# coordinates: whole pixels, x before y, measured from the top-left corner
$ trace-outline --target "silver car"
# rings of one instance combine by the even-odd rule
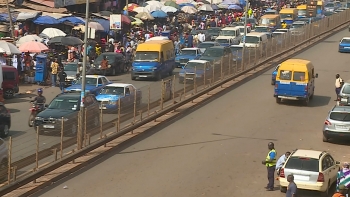
[[[330,140],[328,139],[335,138],[342,138],[346,137],[350,138],[350,106],[335,106],[328,114],[328,115],[324,123],[323,132],[323,142],[326,142]]]

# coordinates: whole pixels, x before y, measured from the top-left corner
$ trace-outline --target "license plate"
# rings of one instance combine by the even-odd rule
[[[299,175],[294,175],[294,180],[308,181],[310,178],[309,176]]]
[[[52,129],[56,127],[53,125],[43,125],[43,128],[47,128]]]
[[[335,125],[335,128],[338,130],[349,130],[350,127],[348,126],[339,125]]]
[[[140,75],[139,78],[146,78],[148,77],[144,75]]]
[[[188,80],[193,80],[193,78],[185,78]]]

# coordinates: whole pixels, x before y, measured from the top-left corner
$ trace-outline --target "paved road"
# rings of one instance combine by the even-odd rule
[[[11,129],[10,134],[13,138],[13,161],[23,158],[27,156],[35,153],[36,147],[36,137],[35,132],[33,128],[28,127],[27,122],[29,115],[29,111],[30,105],[29,101],[36,96],[34,91],[34,94],[25,94],[19,95],[15,98],[6,101],[6,106],[10,109],[12,117],[12,125]],[[151,86],[150,93],[151,91],[151,101],[154,101],[160,98],[161,90],[161,82],[145,81],[131,81],[130,74],[126,74],[118,76],[110,76],[108,77],[111,81],[116,82],[131,83],[142,90],[144,95],[143,99],[143,103],[148,103],[148,87]],[[40,150],[51,147],[51,146],[60,142],[60,136],[40,136]],[[48,87],[44,89],[44,94],[48,102],[52,100],[56,95],[60,93],[59,88]],[[104,121],[106,122],[111,120],[115,118],[116,114],[109,114],[104,116]],[[176,85],[176,89],[179,89],[183,87],[183,85]],[[179,69],[176,69],[174,74],[177,74]],[[22,88],[26,90],[32,88],[26,87]]]
[[[335,103],[334,82],[335,74],[339,73],[345,80],[350,78],[348,66],[350,62],[349,54],[341,54],[337,52],[339,40],[348,34],[347,30],[336,34],[312,48],[295,57],[312,60],[320,77],[316,80],[316,89],[315,96],[309,107],[305,107],[293,102],[277,105],[273,96],[273,88],[270,84],[271,71],[266,73],[243,85],[175,122],[132,141],[101,160],[41,191],[34,196],[56,197],[63,196],[82,196],[86,197],[105,196],[132,196],[136,197],[147,196],[159,197],[198,196],[250,196],[254,195],[270,197],[279,197],[286,196],[278,191],[266,192],[263,187],[266,186],[266,169],[261,163],[267,153],[267,143],[271,141],[275,143],[279,155],[297,148],[323,150],[330,151],[338,161],[349,161],[348,142],[323,143],[321,130],[326,114]],[[65,185],[69,189],[62,189]]]

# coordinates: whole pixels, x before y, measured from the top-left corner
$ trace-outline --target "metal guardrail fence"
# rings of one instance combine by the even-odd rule
[[[199,75],[185,74],[181,76],[170,76],[159,83],[155,83],[132,92],[130,97],[111,104],[116,104],[116,108],[107,111],[102,109],[105,105],[110,103],[97,103],[92,100],[84,114],[81,117],[80,114],[58,120],[50,120],[55,127],[54,131],[49,133],[45,132],[45,128],[38,127],[31,137],[18,137],[14,138],[10,137],[8,145],[8,159],[2,162],[0,170],[0,177],[3,181],[3,186],[16,182],[53,163],[61,160],[68,156],[77,152],[78,129],[82,127],[84,131],[83,136],[83,147],[87,147],[92,143],[104,139],[110,133],[117,133],[154,115],[188,97],[209,88],[214,84],[225,79],[225,77],[240,73],[247,70],[251,69],[260,63],[265,61],[279,52],[290,49],[295,46],[304,42],[315,36],[320,35],[350,20],[350,10],[346,10],[342,12],[323,19],[308,25],[304,28],[300,29],[298,34],[292,33],[286,33],[277,38],[273,38],[264,44],[260,44],[259,47],[246,49],[240,54],[229,53],[214,63],[214,67],[209,69],[196,66],[195,71],[202,70],[203,74]],[[78,125],[80,117],[84,118],[84,125]]]

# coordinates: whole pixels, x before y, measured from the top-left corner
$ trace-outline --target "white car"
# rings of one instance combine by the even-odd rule
[[[336,182],[337,177],[337,173],[340,169],[339,162],[334,160],[334,158],[328,153],[324,151],[308,150],[303,150],[299,149],[294,151],[289,157],[283,166],[280,171],[280,188],[281,192],[286,192],[288,184],[287,176],[292,174],[294,176],[294,180],[299,189],[311,190],[316,191],[323,192],[325,196],[328,195],[330,187]]]

